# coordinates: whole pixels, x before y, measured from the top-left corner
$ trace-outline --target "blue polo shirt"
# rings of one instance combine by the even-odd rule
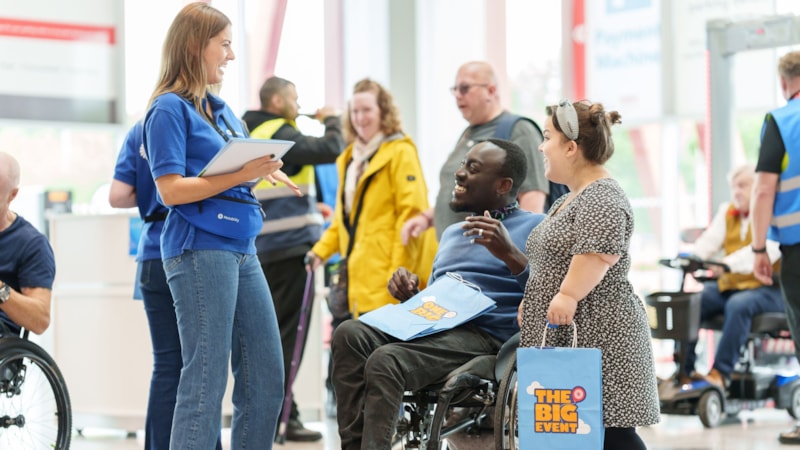
[[[167,93],[156,98],[145,116],[143,140],[154,181],[163,175],[176,174],[186,177],[195,177],[227,142],[194,107],[191,102],[173,93]],[[161,235],[161,254],[163,259],[171,258],[182,254],[184,250],[222,250],[255,255],[255,238],[243,239],[232,239],[207,232],[194,226],[171,208]],[[208,102],[212,111],[212,118],[222,132],[230,136],[244,137],[245,133],[238,118],[223,100],[209,93],[203,103]],[[158,202],[163,204],[161,197],[157,195]]]
[[[114,179],[134,187],[136,192],[136,201],[140,216],[145,222],[138,244],[136,260],[140,262],[150,260],[161,259],[160,246],[160,236],[165,220],[153,220],[157,216],[167,214],[168,210],[156,200],[156,188],[147,161],[143,145],[143,121],[138,121],[129,131],[124,141],[115,166]],[[144,220],[149,217],[150,221]]]

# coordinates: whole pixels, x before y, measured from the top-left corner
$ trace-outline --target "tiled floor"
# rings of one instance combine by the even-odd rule
[[[752,412],[743,412],[737,420],[713,429],[705,429],[697,417],[681,416],[663,416],[661,424],[638,430],[650,450],[764,450],[790,448],[793,446],[783,446],[776,441],[778,433],[792,427],[793,421],[786,411],[770,409],[762,409]],[[126,438],[125,433],[105,430],[86,430],[86,435],[73,437],[72,450],[133,450],[142,448],[143,440],[141,434],[134,438]],[[335,422],[327,421],[323,423],[308,423],[308,427],[323,432],[325,438],[323,442],[315,443],[288,443],[284,445],[275,445],[275,449],[298,450],[333,450],[339,448]],[[486,443],[482,440],[468,447],[478,449],[487,449]],[[224,437],[228,436],[227,429]]]

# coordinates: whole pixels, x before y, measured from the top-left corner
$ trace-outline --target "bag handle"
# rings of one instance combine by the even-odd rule
[[[454,279],[460,283],[472,288],[476,290],[480,293],[482,293],[482,292],[481,288],[477,285],[469,281],[464,279],[459,273],[451,272],[446,272],[446,275]]]
[[[573,335],[572,348],[577,348],[577,326],[573,320],[569,325],[573,325]],[[541,348],[545,347],[547,331],[551,327],[551,323],[546,323],[543,333],[542,341],[540,347]],[[552,327],[557,328],[557,325]]]

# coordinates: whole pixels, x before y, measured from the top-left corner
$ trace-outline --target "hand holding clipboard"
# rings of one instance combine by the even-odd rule
[[[295,143],[291,141],[242,138],[230,138],[226,143],[197,176],[208,176],[224,174],[235,172],[242,169],[247,162],[270,155],[274,155],[273,160],[278,160],[284,156]]]
[[[262,165],[271,161],[279,161],[295,143],[292,141],[278,140],[231,138],[197,176],[210,176],[230,173],[239,171],[249,164]],[[287,175],[279,170],[277,170],[263,177],[273,184],[282,182],[292,189],[299,196],[303,196],[298,187],[291,181]],[[254,185],[260,180],[256,179],[248,183]],[[268,160],[263,160],[265,156],[274,155]]]

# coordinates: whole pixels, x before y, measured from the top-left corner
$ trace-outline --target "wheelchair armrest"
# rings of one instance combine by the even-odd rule
[[[519,332],[513,335],[509,340],[505,342],[498,353],[494,369],[494,380],[501,380],[505,373],[506,367],[509,363],[509,362],[516,361],[516,351],[519,346]]]

